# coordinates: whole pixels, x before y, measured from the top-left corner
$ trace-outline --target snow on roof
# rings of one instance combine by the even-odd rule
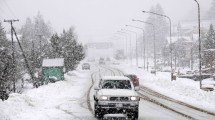
[[[102,79],[105,80],[131,80],[129,78],[122,76],[103,76]]]
[[[51,67],[64,66],[64,58],[57,58],[53,59],[43,59],[43,61],[42,66],[45,67]]]

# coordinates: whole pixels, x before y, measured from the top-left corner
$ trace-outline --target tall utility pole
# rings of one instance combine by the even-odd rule
[[[13,26],[12,25],[12,30],[13,30],[17,40],[19,46],[22,52],[23,57],[25,61],[26,66],[30,75],[33,82],[33,86],[38,87],[38,82],[35,77],[34,74],[34,73],[30,67],[29,63],[25,54],[24,55],[24,51],[20,43],[19,39]]]
[[[12,64],[13,68],[12,78],[13,80],[13,91],[16,92],[16,82],[14,74],[15,76],[15,48],[13,38],[13,27],[12,29],[13,25],[13,22],[17,22],[20,20],[16,19],[17,20],[11,19],[13,20],[4,20],[4,22],[6,22],[10,23],[11,27],[11,38],[12,44],[11,42],[12,48],[12,54],[13,66]]]
[[[200,40],[201,36],[201,33],[200,35],[201,30],[199,29],[201,29],[200,22],[200,5],[197,0],[193,0],[197,3],[198,9],[198,26],[199,40],[199,71],[200,79],[199,77],[200,81],[199,79],[200,83],[200,90],[202,87],[202,75],[201,71],[202,73],[201,68],[202,68],[201,63],[202,62],[201,55],[201,38]]]

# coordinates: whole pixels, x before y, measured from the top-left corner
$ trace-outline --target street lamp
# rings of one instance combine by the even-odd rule
[[[131,53],[132,49],[131,44],[131,34],[126,32],[121,31],[117,31],[117,32],[128,35],[130,40],[130,55],[129,53],[130,57],[130,64],[132,64],[132,57]]]
[[[155,28],[154,24],[147,22],[139,20],[132,19],[132,21],[135,21],[144,23],[152,26],[154,34],[153,33],[154,38],[154,42],[153,40],[154,46],[154,62],[155,76],[156,74],[156,50],[155,37]],[[148,69],[148,61],[147,63],[147,71]]]
[[[133,31],[125,29],[121,29],[121,30],[126,31],[132,33],[134,33],[136,37],[136,65],[138,68],[138,59],[137,46],[137,33]]]
[[[170,17],[169,17],[165,15],[152,12],[148,11],[141,11],[144,13],[148,13],[160,16],[167,18],[169,20],[170,28],[170,47],[171,61],[170,59],[171,63],[171,82],[173,80],[173,76],[172,63],[172,40],[171,36],[172,38],[171,31],[171,23],[172,25],[171,21]],[[175,64],[176,64],[176,63],[175,62]]]
[[[126,36],[129,34],[119,31],[116,32],[118,33],[115,33],[126,38],[125,41],[126,39],[126,56],[128,62],[128,46],[127,48],[128,44],[127,46],[128,37]]]
[[[143,38],[144,50],[144,71],[145,69],[145,42],[144,35],[145,37],[144,32],[144,28],[142,28],[130,25],[126,25],[126,27],[130,27],[142,30],[143,34]]]
[[[201,60],[202,62],[201,55],[201,38],[200,40],[201,36],[200,31],[201,31],[200,28],[201,30],[200,26],[201,28],[200,23],[200,5],[197,0],[193,0],[197,3],[198,9],[198,26],[199,40],[199,71],[200,79],[199,77],[200,81],[200,90],[202,87],[202,75],[201,71],[202,73],[201,69],[202,65],[201,67]]]

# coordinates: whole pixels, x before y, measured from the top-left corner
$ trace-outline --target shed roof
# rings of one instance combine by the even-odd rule
[[[45,67],[57,67],[64,66],[64,58],[57,58],[53,59],[43,59],[43,61],[42,66]]]

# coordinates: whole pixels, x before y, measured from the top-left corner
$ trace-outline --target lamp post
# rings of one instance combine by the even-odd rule
[[[144,28],[142,28],[130,25],[126,25],[126,27],[130,27],[142,30],[143,34],[143,38],[144,50],[144,71],[145,69],[145,42],[144,35],[145,37],[144,32]]]
[[[132,63],[132,58],[131,53],[132,49],[131,44],[131,34],[130,34],[126,32],[121,31],[117,31],[117,32],[128,35],[130,40],[130,55],[129,53],[130,57],[130,66]]]
[[[173,79],[173,75],[172,62],[172,40],[171,36],[172,38],[171,31],[171,25],[172,23],[170,17],[169,17],[165,15],[152,12],[148,11],[141,11],[144,13],[148,13],[152,14],[163,17],[167,18],[169,20],[170,28],[170,34],[169,32],[170,36],[170,51],[171,61],[170,59],[171,63],[171,82]]]
[[[154,35],[153,33],[154,41],[153,39],[154,47],[154,62],[155,76],[156,74],[156,49],[155,38],[156,40],[155,35],[155,28],[154,24],[147,22],[139,20],[132,19],[132,21],[135,21],[144,23],[152,26],[153,30]],[[148,69],[148,62],[147,64],[147,71]]]
[[[136,37],[136,65],[138,68],[138,59],[137,46],[137,33],[133,31],[125,29],[121,29],[121,30],[126,31],[132,33],[134,33]]]
[[[128,44],[127,46],[128,37],[125,35],[129,35],[125,33],[120,31],[117,31],[117,33],[115,33],[126,38],[125,41],[126,39],[126,57],[128,63]]]
[[[201,37],[200,31],[201,32],[200,28],[201,30],[200,26],[201,28],[200,23],[200,5],[197,0],[193,0],[197,3],[198,9],[198,31],[199,37],[198,35],[199,39],[198,37],[199,41],[199,71],[200,79],[199,77],[200,81],[199,79],[200,83],[200,90],[202,87],[202,74],[201,67],[202,69],[201,63],[202,59],[201,58],[201,38],[200,40]]]

